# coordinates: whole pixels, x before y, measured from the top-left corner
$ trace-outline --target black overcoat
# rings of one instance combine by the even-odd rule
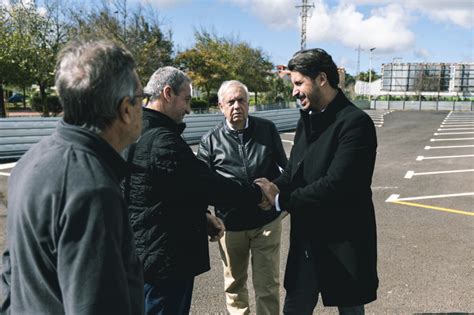
[[[375,300],[378,283],[376,267],[377,256],[375,215],[372,201],[371,182],[375,163],[377,142],[374,124],[368,115],[354,105],[340,91],[324,112],[311,114],[303,111],[297,125],[294,143],[287,167],[282,175],[275,182],[280,188],[279,202],[282,209],[291,212],[291,228],[290,247],[285,278],[285,287],[288,289],[295,284],[296,254],[305,246],[309,246],[315,257],[315,268],[324,304],[329,306],[360,305]]]

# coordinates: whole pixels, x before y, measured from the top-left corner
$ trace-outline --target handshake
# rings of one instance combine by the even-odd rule
[[[265,178],[257,178],[254,182],[255,184],[259,186],[262,192],[262,199],[258,206],[259,207],[264,210],[270,210],[275,204],[275,200],[276,196],[279,192],[279,191],[278,187],[267,179]]]

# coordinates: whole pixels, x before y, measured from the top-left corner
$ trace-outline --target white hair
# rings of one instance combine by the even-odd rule
[[[218,91],[218,99],[219,103],[222,102],[225,93],[230,87],[234,86],[238,86],[242,88],[245,92],[246,96],[246,101],[248,102],[250,97],[247,86],[241,82],[237,80],[227,80],[229,81],[224,81],[221,85]]]

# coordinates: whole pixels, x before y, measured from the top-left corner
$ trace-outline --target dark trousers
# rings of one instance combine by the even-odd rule
[[[194,282],[194,277],[186,280],[170,280],[160,282],[159,286],[154,285],[147,283],[144,284],[145,301],[145,315],[188,315],[190,310],[192,294]]]
[[[284,315],[311,315],[317,304],[320,291],[317,276],[314,269],[314,263],[315,259],[309,249],[298,252],[298,265],[296,277],[295,286],[290,289],[287,289],[286,294],[283,311]],[[364,305],[359,306],[338,306],[339,315],[365,315]]]

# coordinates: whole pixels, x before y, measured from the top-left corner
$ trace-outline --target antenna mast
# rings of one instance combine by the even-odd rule
[[[301,23],[302,21],[301,28],[301,50],[305,49],[306,47],[306,29],[307,19],[310,15],[309,14],[309,9],[315,7],[314,4],[308,4],[308,0],[302,0],[302,4],[301,5],[297,5],[296,8],[301,8],[301,14],[300,12],[301,18]]]
[[[361,51],[364,51],[364,49],[361,49],[360,45],[357,46],[359,47],[355,50],[358,51],[357,65],[356,74],[356,78],[359,75],[360,71],[360,55]]]

